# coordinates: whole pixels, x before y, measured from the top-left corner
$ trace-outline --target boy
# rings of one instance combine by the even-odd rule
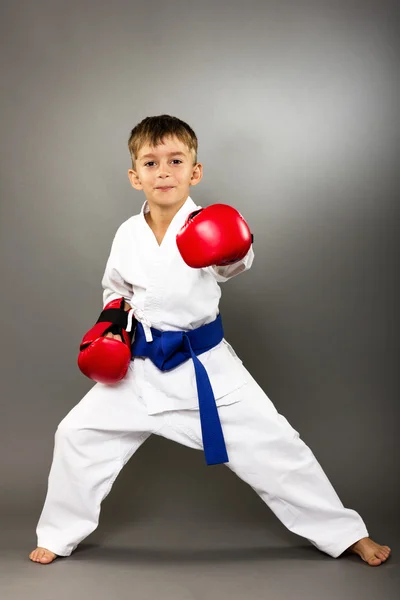
[[[362,519],[355,511],[344,507],[313,454],[247,371],[225,338],[208,349],[170,369],[162,370],[144,353],[132,351],[132,357],[115,384],[97,383],[60,423],[56,432],[54,453],[45,503],[37,526],[38,546],[30,555],[32,561],[48,565],[58,556],[67,556],[97,527],[101,504],[122,468],[142,443],[153,433],[198,449],[207,448],[199,408],[198,368],[205,369],[218,410],[216,419],[222,428],[228,459],[220,460],[251,486],[289,530],[307,539],[320,550],[336,558],[346,551],[358,554],[368,565],[377,566],[388,559],[391,550],[372,541]],[[132,160],[128,175],[133,188],[144,191],[146,200],[140,213],[123,222],[115,235],[102,282],[104,307],[122,300],[121,310],[135,317],[137,324],[134,346],[139,331],[145,348],[152,347],[155,333],[168,332],[167,336],[190,335],[207,325],[214,327],[219,315],[220,283],[250,268],[254,257],[251,241],[245,255],[233,261],[223,256],[213,264],[192,268],[185,261],[178,241],[199,209],[189,196],[189,188],[199,183],[202,177],[202,164],[197,162],[197,137],[189,125],[173,116],[162,115],[145,119],[132,130],[128,145]],[[126,331],[114,330],[101,338],[101,353],[109,343],[126,354]],[[106,368],[109,363],[106,359],[102,365],[97,361],[94,368]],[[93,354],[80,360],[93,362]]]

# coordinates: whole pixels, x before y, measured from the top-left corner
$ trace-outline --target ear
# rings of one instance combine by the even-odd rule
[[[137,172],[132,169],[128,169],[128,177],[131,184],[136,190],[141,190],[144,188],[143,187],[138,176]]]
[[[198,163],[194,166],[190,183],[191,187],[192,186],[196,185],[201,181],[203,172],[203,165],[200,163]]]

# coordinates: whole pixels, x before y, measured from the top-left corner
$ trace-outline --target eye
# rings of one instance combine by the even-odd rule
[[[146,165],[143,166],[147,166],[151,164],[154,164],[155,161],[150,161],[144,164]],[[173,159],[173,162],[183,163],[181,162],[184,162],[179,159]]]

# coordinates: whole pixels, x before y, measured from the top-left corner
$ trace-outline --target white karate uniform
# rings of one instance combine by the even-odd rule
[[[169,371],[162,372],[147,358],[136,357],[130,364],[126,377],[116,385],[96,384],[60,423],[56,431],[53,460],[49,476],[47,496],[37,527],[38,546],[46,548],[59,555],[68,556],[98,525],[101,502],[108,494],[121,469],[144,441],[153,433],[199,450],[203,449],[194,366],[191,359]],[[229,459],[227,466],[252,487],[289,530],[307,539],[319,549],[336,558],[354,542],[369,535],[359,514],[343,505],[312,452],[285,418],[278,413],[271,401],[249,373],[225,338],[221,343],[198,357],[206,369],[214,392]],[[104,289],[103,304],[123,296],[132,307],[136,318],[143,324],[149,342],[151,338],[150,326],[163,331],[191,330],[214,320],[218,314],[218,305],[221,293],[219,284],[251,267],[254,255],[252,246],[243,260],[229,266],[192,269],[183,262],[176,245],[176,235],[189,213],[199,208],[190,197],[174,216],[160,246],[144,217],[149,205],[145,201],[140,212],[123,223],[115,235],[102,282]]]

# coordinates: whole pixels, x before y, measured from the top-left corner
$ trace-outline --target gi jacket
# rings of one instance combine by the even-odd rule
[[[164,331],[190,330],[213,321],[219,313],[218,307],[221,294],[220,283],[250,268],[254,258],[253,246],[243,259],[231,265],[220,267],[213,266],[200,269],[188,267],[180,255],[176,243],[176,235],[190,213],[200,208],[189,196],[172,220],[160,246],[143,215],[150,210],[145,200],[140,213],[126,220],[118,229],[114,238],[102,281],[104,305],[121,296],[133,307],[135,316],[147,330],[151,327]],[[135,357],[131,365],[137,386],[150,414],[173,410],[198,408],[198,397],[193,362],[189,360],[174,369],[162,372],[150,360]],[[213,389],[217,405],[228,404],[238,401],[240,394],[230,394],[246,384],[248,373],[225,338],[221,343],[198,357],[206,369]]]

